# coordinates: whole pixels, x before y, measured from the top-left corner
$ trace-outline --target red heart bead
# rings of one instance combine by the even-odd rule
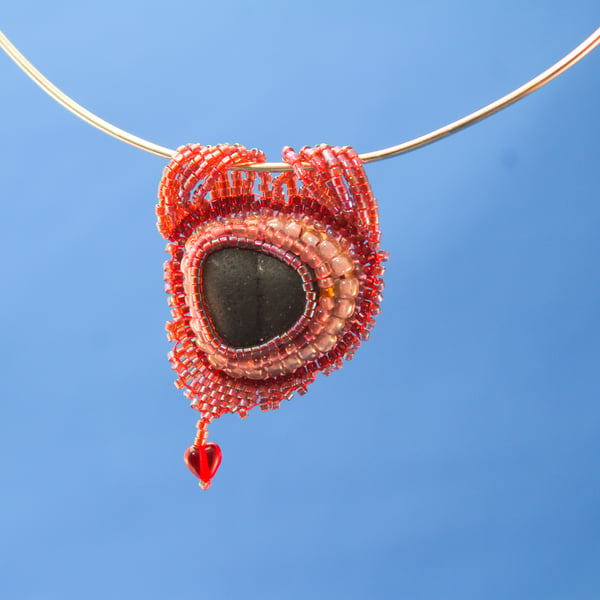
[[[201,446],[192,445],[186,451],[184,455],[185,463],[193,474],[200,479],[200,484],[203,489],[207,489],[210,485],[212,479],[216,473],[221,463],[222,455],[220,447],[214,443],[208,443]]]

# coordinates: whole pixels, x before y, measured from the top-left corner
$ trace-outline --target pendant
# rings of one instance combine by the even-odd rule
[[[293,170],[276,175],[242,169],[244,165],[266,162],[263,152],[238,145],[201,146],[196,144],[181,147],[165,169],[160,185],[157,212],[159,232],[168,240],[167,251],[171,257],[165,264],[165,278],[172,318],[166,325],[169,340],[175,344],[169,358],[177,375],[176,383],[200,414],[195,441],[184,454],[185,463],[199,479],[201,488],[207,489],[221,462],[220,446],[207,441],[209,423],[226,413],[236,413],[243,417],[257,404],[263,411],[278,408],[282,400],[290,400],[295,392],[302,396],[319,371],[328,375],[352,357],[362,341],[367,339],[379,313],[386,253],[381,251],[377,204],[360,160],[353,148],[322,145],[295,153],[290,147],[283,148],[283,159]]]

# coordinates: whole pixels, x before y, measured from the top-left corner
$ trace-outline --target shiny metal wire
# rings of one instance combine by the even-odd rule
[[[480,121],[507,107],[547,84],[570,68],[600,44],[600,27],[572,51],[553,65],[520,87],[478,110],[464,117],[419,137],[397,145],[359,155],[365,163],[390,158],[411,151],[446,137]],[[64,107],[91,125],[122,141],[146,151],[170,159],[176,154],[174,150],[158,145],[123,130],[100,118],[77,103],[50,82],[23,56],[0,30],[0,46],[19,67],[41,88]],[[277,172],[290,171],[290,166],[284,163],[264,163],[239,167],[247,170]]]

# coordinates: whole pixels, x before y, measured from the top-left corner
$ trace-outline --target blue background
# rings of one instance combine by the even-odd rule
[[[600,199],[600,50],[550,85],[491,119],[427,148],[366,167],[381,208],[384,248],[391,252],[383,310],[371,339],[343,370],[315,381],[308,394],[266,415],[255,409],[245,422],[230,414],[211,425],[211,438],[223,448],[223,464],[210,492],[202,493],[181,459],[193,437],[196,415],[174,387],[163,326],[169,315],[162,281],[163,241],[155,229],[154,204],[164,160],[125,145],[82,123],[39,91],[6,57],[0,55],[0,175],[2,183],[2,265],[0,382],[0,598],[9,600],[132,599],[480,599],[597,599],[600,595]],[[270,160],[278,160],[282,145],[352,144],[360,153],[399,143],[454,120],[510,91],[560,58],[600,25],[598,0],[450,2],[335,1],[275,2],[46,2],[26,0],[0,8],[0,28],[48,78],[86,107],[119,126],[161,144],[238,142],[265,150]]]

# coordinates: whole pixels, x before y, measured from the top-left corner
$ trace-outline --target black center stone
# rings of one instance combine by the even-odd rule
[[[199,274],[197,285],[216,335],[230,347],[245,348],[262,344],[290,329],[303,314],[306,304],[306,297],[301,278],[297,271],[277,258],[254,250],[232,247],[217,250],[207,256],[203,268]]]

